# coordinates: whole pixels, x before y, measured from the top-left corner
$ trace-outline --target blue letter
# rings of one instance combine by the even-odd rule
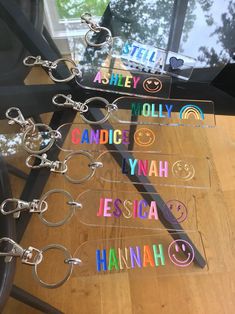
[[[106,272],[107,268],[106,254],[106,250],[104,249],[102,250],[103,254],[103,258],[101,258],[100,250],[96,250],[96,255],[97,271],[101,272],[99,271],[101,271],[101,266],[103,263],[103,270],[105,270]]]

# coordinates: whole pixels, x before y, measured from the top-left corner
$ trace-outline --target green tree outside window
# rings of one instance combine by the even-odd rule
[[[56,4],[58,9],[59,16],[61,19],[65,19],[80,18],[81,14],[87,12],[91,13],[94,16],[102,16],[109,2],[108,0],[56,0]]]

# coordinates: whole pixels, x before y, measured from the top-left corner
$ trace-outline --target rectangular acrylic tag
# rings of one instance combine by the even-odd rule
[[[120,94],[133,95],[155,97],[168,97],[170,92],[171,82],[171,77],[164,75],[158,75],[134,71],[130,70],[130,71],[120,69],[100,67],[96,67],[87,65],[85,65],[80,69],[82,72],[82,76],[76,79],[77,83],[82,87],[88,89],[112,92]]]
[[[150,73],[166,73],[172,76],[178,77],[185,80],[189,79],[191,75],[196,63],[196,59],[191,57],[185,56],[179,53],[169,51],[162,49],[157,48],[146,44],[139,43],[135,41],[131,40],[123,41],[123,39],[116,37],[113,41],[113,45],[112,56],[115,58],[120,58],[123,64],[125,65],[127,69],[135,69]]]
[[[171,188],[162,188],[158,190],[159,194],[142,193],[111,190],[87,190],[79,195],[76,201],[82,205],[82,208],[78,210],[76,216],[79,221],[90,226],[96,226],[126,228],[148,229],[161,230],[188,230],[196,230],[197,226],[195,198],[189,189],[184,190],[180,189],[176,190]]]
[[[201,158],[172,155],[165,155],[152,152],[132,152],[132,156],[127,152],[125,157],[117,152],[105,152],[98,157],[97,161],[102,162],[103,166],[99,171],[99,176],[101,180],[110,182],[136,184],[140,184],[184,187],[199,188],[209,188],[211,185],[209,166],[209,160],[206,158]],[[113,169],[110,173],[109,169]],[[116,161],[120,166],[118,167]]]
[[[80,259],[82,263],[73,269],[76,276],[87,276],[101,274],[113,274],[125,271],[132,272],[137,274],[142,272],[146,275],[157,276],[166,276],[178,275],[188,273],[207,273],[208,269],[204,252],[204,248],[201,236],[199,232],[194,232],[186,233],[182,232],[170,234],[166,232],[154,235],[125,238],[125,237],[120,238],[89,241],[81,245],[73,256]]]
[[[130,146],[134,150],[150,151],[161,152],[166,146],[164,136],[160,126],[147,126],[147,127],[139,125],[135,127],[128,124],[114,123],[107,126],[105,124],[101,125],[90,125],[83,123],[69,123],[63,125],[58,128],[59,133],[61,134],[61,138],[57,139],[56,143],[59,148],[64,151],[76,151],[80,150],[95,151],[101,151],[114,150],[115,146],[123,151],[128,150]]]
[[[113,113],[113,117],[117,119],[120,122],[133,123],[156,124],[176,126],[212,127],[215,127],[214,105],[213,101],[205,100],[170,99],[159,98],[153,99],[149,98],[127,97],[123,97],[116,99],[114,103],[118,106],[118,110]],[[125,110],[121,110],[124,106]]]

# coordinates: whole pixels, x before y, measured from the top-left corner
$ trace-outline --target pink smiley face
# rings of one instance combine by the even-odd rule
[[[172,242],[171,243],[168,248],[168,255],[172,263],[180,267],[184,267],[188,266],[193,262],[195,254],[192,245],[188,242],[184,240],[179,239]]]

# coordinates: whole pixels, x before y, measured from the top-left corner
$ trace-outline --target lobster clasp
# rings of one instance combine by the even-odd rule
[[[4,252],[0,252],[0,256],[5,256],[5,262],[7,263],[11,262],[13,257],[19,257],[21,258],[21,262],[32,266],[35,265],[39,264],[42,260],[43,256],[41,251],[31,246],[26,249],[23,248],[13,240],[9,238],[5,237],[0,239],[0,244],[6,242],[6,244],[10,247]]]
[[[69,107],[73,107],[74,103],[76,103],[72,100],[72,96],[71,94],[67,95],[62,94],[59,94],[55,95],[52,99],[53,104],[54,104],[58,106],[63,107],[67,106]],[[62,100],[63,98],[63,101],[59,101],[60,99]]]
[[[47,154],[43,153],[45,154],[40,155],[34,154],[29,155],[26,160],[26,164],[29,168],[36,169],[40,168],[49,167],[51,166],[52,161],[48,160],[47,158]],[[39,162],[39,164],[34,164],[34,160],[35,161],[38,160]]]
[[[31,202],[27,202],[19,199],[14,198],[11,198],[4,200],[0,206],[0,210],[3,215],[8,215],[12,214],[15,219],[19,218],[22,211],[26,211],[27,210],[31,213],[43,213],[48,209],[48,205],[46,201],[41,202],[37,199],[33,199]],[[6,209],[10,207],[11,209],[9,210]]]
[[[26,210],[30,208],[30,204],[27,202],[23,201],[19,199],[13,198],[9,198],[5,200],[4,200],[1,205],[0,208],[1,213],[4,215],[8,215],[13,214],[14,219],[15,218],[19,218],[20,214],[21,211]],[[6,209],[9,205],[12,209],[10,210],[6,210]]]
[[[62,161],[51,161],[47,159],[47,154],[43,154],[40,156],[41,155],[31,154],[33,155],[29,155],[26,160],[26,165],[30,168],[34,169],[45,168],[50,168],[50,171],[59,173],[63,173],[67,172],[68,168],[66,163]],[[38,159],[40,163],[37,165],[36,166],[33,162],[33,160]]]
[[[9,238],[5,237],[0,239],[0,244],[6,242],[8,244],[9,248],[6,252],[1,252],[0,250],[0,256],[5,256],[5,261],[6,263],[11,262],[12,258],[15,257],[21,257],[23,255],[24,251],[24,249],[13,240]]]
[[[28,57],[24,58],[23,63],[25,66],[29,66],[42,65],[43,61],[41,58],[41,56],[35,56],[37,57],[31,56],[26,56]]]
[[[10,121],[9,120],[8,124],[12,125],[16,123],[17,124],[21,126],[22,130],[26,130],[29,127],[34,127],[34,124],[32,120],[30,119],[25,119],[20,109],[16,107],[10,107],[6,112],[6,116]]]
[[[92,20],[92,15],[90,13],[86,12],[85,12],[81,15],[81,19],[83,23],[86,22],[84,23],[90,24]]]
[[[75,102],[77,101],[72,100],[72,96],[71,94],[67,95],[61,94],[56,94],[52,99],[53,104],[54,104],[60,107],[70,107],[77,111],[81,113],[83,113],[87,112],[89,108],[88,107],[85,103],[79,102]],[[59,102],[59,99],[63,99],[63,101]]]

